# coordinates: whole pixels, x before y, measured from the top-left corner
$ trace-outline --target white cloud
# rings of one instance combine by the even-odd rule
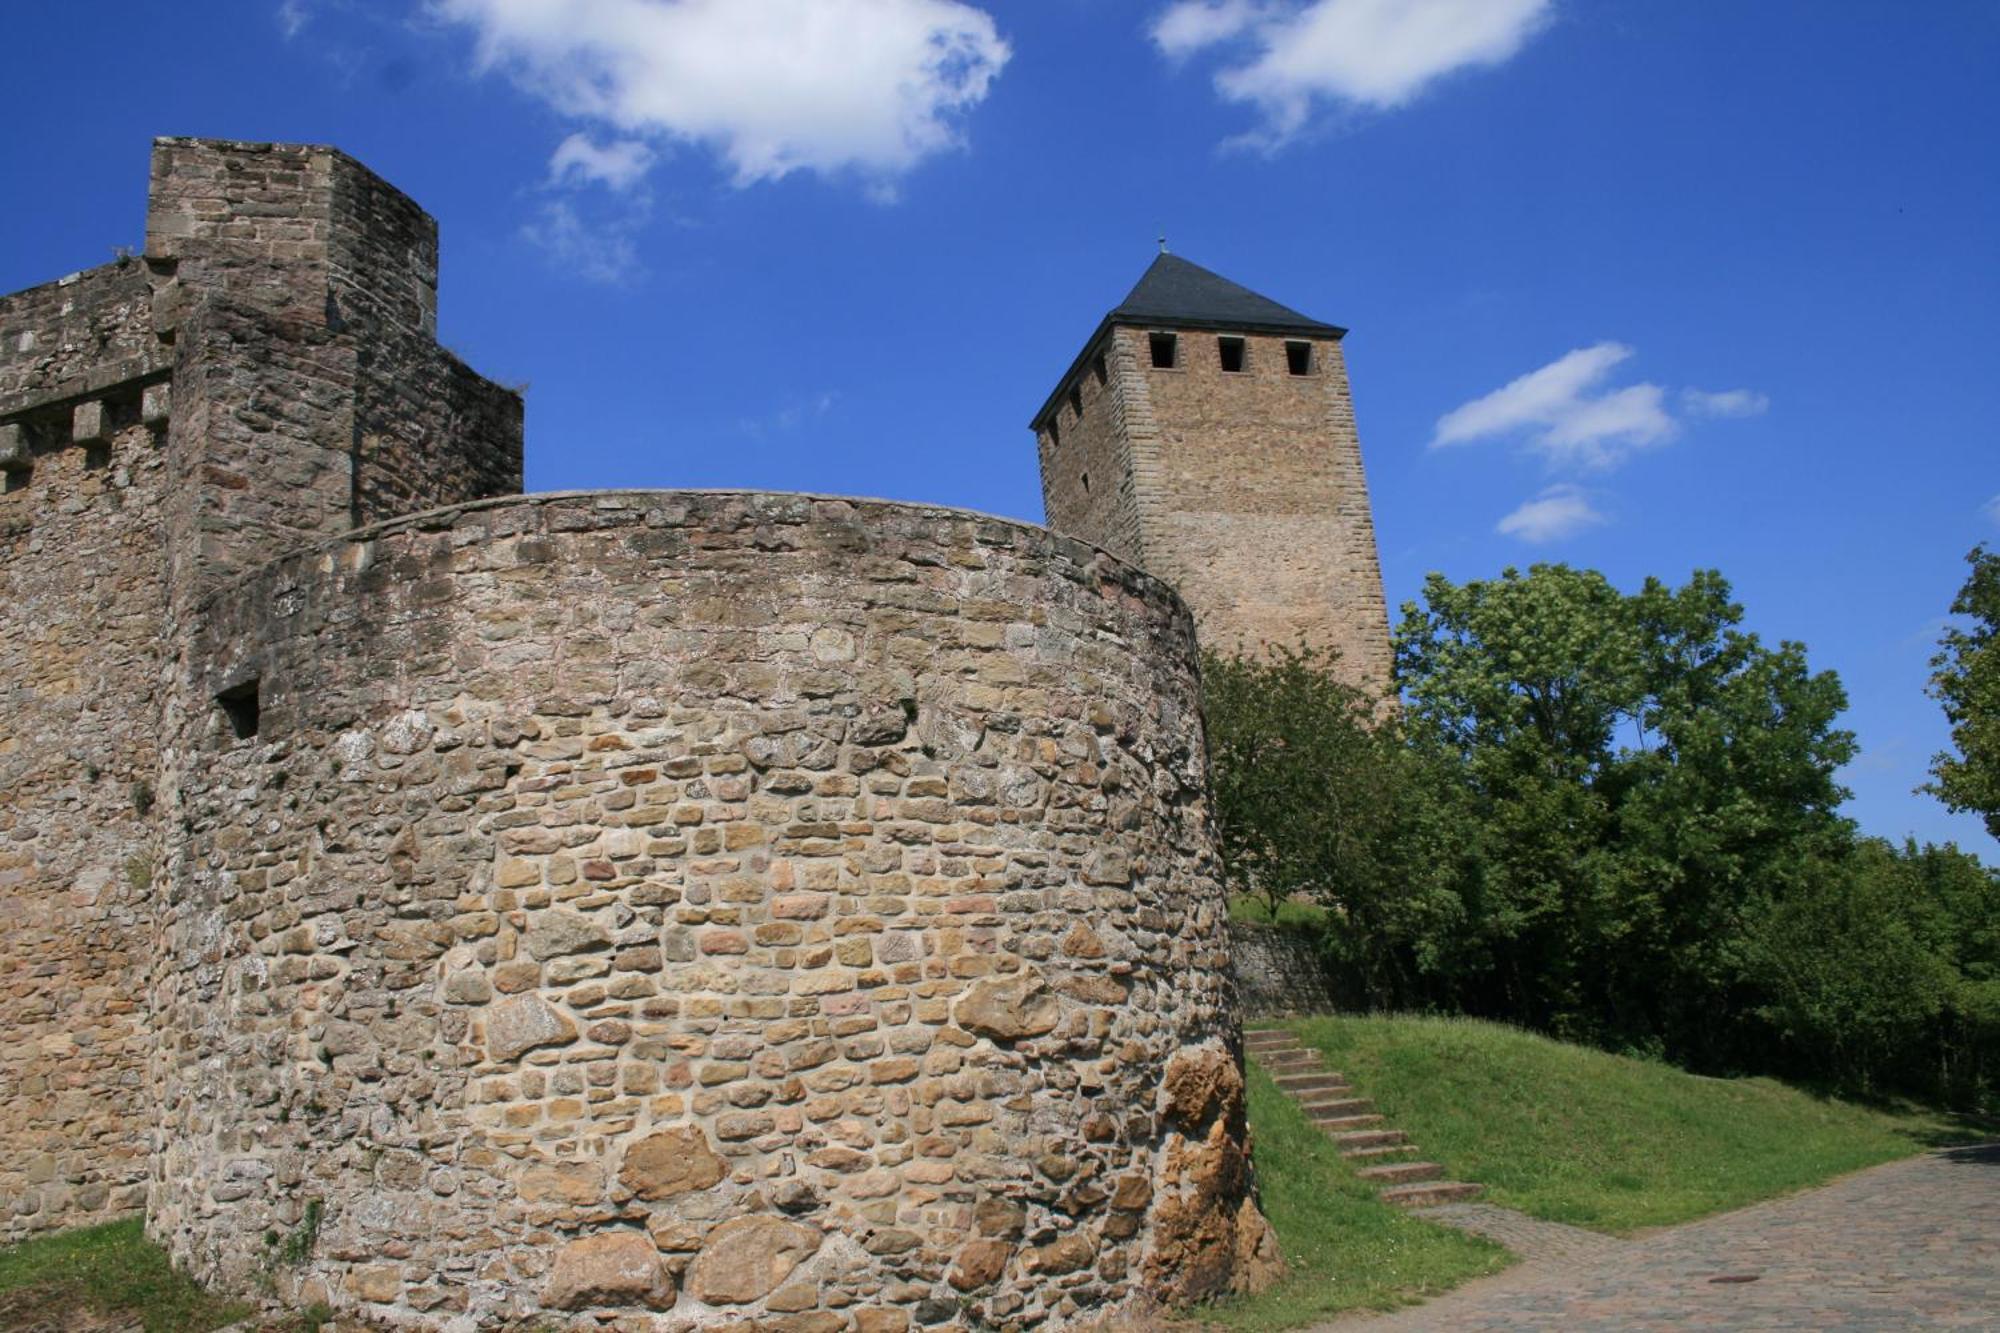
[[[1982,512],[1987,518],[1995,523],[2000,525],[2000,495],[1996,495],[1982,506]]]
[[[1682,409],[1689,416],[1724,418],[1740,418],[1761,415],[1769,409],[1770,401],[1766,394],[1746,389],[1719,391],[1707,391],[1694,388],[1684,388],[1680,394]]]
[[[625,140],[653,137],[703,144],[723,158],[738,186],[778,178],[797,170],[858,175],[879,188],[923,159],[958,145],[960,117],[982,100],[1011,53],[988,13],[960,0],[432,0],[434,12],[475,30],[481,67],[500,70],[566,115],[610,129]]]
[[[549,184],[556,186],[576,186],[600,184],[614,191],[628,190],[640,182],[655,160],[654,151],[642,141],[634,139],[614,140],[601,146],[585,133],[577,132],[565,139],[550,157]]]
[[[1280,146],[1305,127],[1319,102],[1348,103],[1385,111],[1408,103],[1439,77],[1466,67],[1498,65],[1513,56],[1545,20],[1551,0],[1177,0],[1156,17],[1150,33],[1160,52],[1176,59],[1213,45],[1235,45],[1244,48],[1214,78],[1221,97],[1258,108],[1264,127],[1247,141],[1269,148]]]
[[[645,270],[639,259],[634,234],[646,215],[644,209],[632,210],[608,222],[588,222],[571,202],[557,198],[545,204],[536,220],[523,226],[520,233],[530,243],[545,251],[554,263],[592,282],[608,285],[628,284],[644,276]]]
[[[1678,428],[1664,408],[1664,392],[1658,385],[1644,383],[1602,392],[1593,392],[1611,370],[1634,354],[1629,346],[1607,342],[1574,351],[1444,415],[1437,424],[1431,447],[1460,444],[1527,431],[1530,445],[1552,465],[1604,470],[1617,465],[1633,452],[1668,440]]]
[[[308,22],[311,16],[304,0],[283,0],[277,10],[277,22],[286,39],[295,38]]]
[[[1594,508],[1586,494],[1576,486],[1558,485],[1544,490],[1539,496],[1524,503],[1499,521],[1495,531],[1534,544],[1546,543],[1607,522],[1605,516]]]

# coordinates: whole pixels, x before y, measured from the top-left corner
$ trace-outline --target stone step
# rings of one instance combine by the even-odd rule
[[[1378,1114],[1355,1114],[1353,1115],[1321,1116],[1311,1116],[1311,1122],[1324,1131],[1331,1133],[1340,1133],[1353,1130],[1361,1130],[1381,1125],[1385,1118]]]
[[[1351,1086],[1340,1073],[1328,1072],[1273,1074],[1274,1080],[1280,1090],[1296,1097],[1307,1093],[1341,1091],[1349,1090]]]
[[[1426,1161],[1405,1161],[1358,1168],[1354,1173],[1358,1178],[1389,1186],[1437,1180],[1443,1176],[1445,1170],[1440,1164]]]
[[[1344,1149],[1339,1154],[1342,1158],[1354,1161],[1365,1161],[1400,1156],[1418,1151],[1418,1145],[1408,1142]]]
[[[1273,1046],[1294,1046],[1299,1044],[1299,1038],[1292,1032],[1282,1029],[1249,1030],[1245,1035],[1245,1043],[1251,1050],[1262,1049]]]
[[[1462,1182],[1431,1181],[1427,1182],[1391,1186],[1378,1191],[1378,1196],[1386,1202],[1403,1207],[1421,1207],[1467,1200],[1479,1197],[1483,1190],[1479,1184]]]
[[[1342,1096],[1337,1089],[1334,1093],[1316,1092],[1302,1095],[1297,1099],[1301,1108],[1309,1117],[1316,1116],[1355,1115],[1375,1112],[1375,1104],[1369,1099]]]
[[[1300,1049],[1295,1051],[1284,1051],[1273,1054],[1259,1053],[1255,1057],[1258,1064],[1272,1072],[1310,1068],[1323,1068],[1323,1061],[1317,1052]]]
[[[1408,1144],[1408,1138],[1404,1132],[1391,1129],[1365,1129],[1332,1133],[1328,1136],[1343,1150],[1380,1147],[1392,1144]]]

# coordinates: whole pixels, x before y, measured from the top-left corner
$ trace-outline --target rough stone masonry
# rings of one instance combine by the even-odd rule
[[[521,497],[521,404],[435,344],[436,225],[406,197],[327,147],[157,140],[145,254],[0,300],[0,998],[0,1240],[134,1212],[199,1277],[414,1327],[838,1330],[1025,1328],[1253,1286],[1279,1262],[1250,1181],[1228,931],[1209,827],[1194,621],[1173,588],[1104,550],[1040,528],[937,507],[758,493],[615,492]]]

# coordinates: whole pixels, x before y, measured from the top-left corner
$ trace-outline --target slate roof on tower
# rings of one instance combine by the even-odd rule
[[[1221,328],[1339,338],[1346,330],[1310,318],[1176,255],[1160,253],[1122,303],[1106,317],[1112,323],[1150,323]]]
[[[1116,325],[1144,325],[1340,339],[1348,330],[1312,319],[1176,255],[1161,252],[1119,305],[1107,313],[1032,419],[1029,428],[1037,430],[1058,405],[1067,388],[1109,329]]]

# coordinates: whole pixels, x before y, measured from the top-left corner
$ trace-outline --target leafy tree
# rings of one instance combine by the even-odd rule
[[[1303,648],[1277,650],[1268,659],[1210,655],[1204,664],[1204,696],[1220,851],[1226,880],[1233,890],[1261,898],[1275,920],[1285,899],[1304,894],[1333,913],[1327,943],[1335,955],[1337,978],[1350,995],[1388,1005],[1413,1000],[1411,952],[1420,942],[1444,938],[1456,905],[1436,869],[1450,861],[1448,822],[1439,816],[1435,775],[1406,747],[1395,719],[1378,698],[1336,677],[1333,656]]]
[[[1703,571],[1678,590],[1650,578],[1636,594],[1623,595],[1596,572],[1541,565],[1460,586],[1435,574],[1426,582],[1424,606],[1406,605],[1396,655],[1412,732],[1458,755],[1468,798],[1466,838],[1475,846],[1473,881],[1459,892],[1490,970],[1457,978],[1460,1004],[1564,1033],[1715,1063],[1727,1061],[1729,1030],[1713,1022],[1717,1006],[1741,1008],[1748,985],[1743,941],[1756,905],[1809,875],[1814,856],[1838,852],[1852,833],[1833,811],[1843,794],[1833,774],[1853,753],[1852,735],[1833,726],[1846,701],[1836,678],[1809,670],[1799,644],[1770,647],[1740,628],[1742,613],[1720,575]]]
[[[1933,659],[1930,692],[1943,705],[1957,753],[1936,755],[1931,771],[1935,780],[1926,786],[1952,809],[1980,813],[1990,834],[2000,838],[2000,646],[1996,646],[1996,633],[2000,633],[2000,554],[1981,546],[1967,556],[1972,571],[1951,606],[1952,614],[1971,618],[1970,627],[1948,627],[1940,639],[1940,651]]]

